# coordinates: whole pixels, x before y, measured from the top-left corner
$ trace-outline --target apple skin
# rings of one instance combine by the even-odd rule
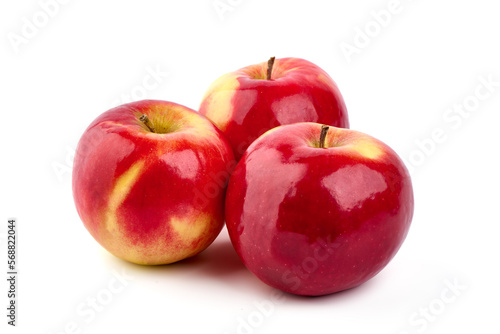
[[[318,148],[321,125],[314,123],[298,123],[278,127],[269,131],[254,142],[247,150],[231,175],[226,196],[226,223],[232,244],[245,266],[262,281],[283,291],[301,295],[316,296],[329,294],[358,286],[373,277],[388,264],[400,247],[408,232],[413,215],[414,203],[412,186],[409,174],[402,161],[392,149],[377,139],[357,131],[331,127],[326,135],[325,148]]]
[[[150,100],[145,100],[119,106],[102,114],[90,124],[79,141],[75,156],[72,180],[74,200],[79,215],[90,234],[106,249],[117,257],[137,264],[156,265],[171,263],[193,256],[208,247],[220,232],[224,222],[224,200],[227,181],[235,163],[231,148],[219,130],[204,116],[186,107],[170,102]],[[138,118],[145,113],[155,125],[157,133],[153,133]]]
[[[315,122],[345,128],[349,127],[347,110],[342,96],[337,86],[329,75],[318,66],[306,60],[298,58],[283,58],[275,60],[272,70],[271,80],[266,80],[267,62],[252,65],[224,75],[211,84],[204,96],[199,109],[201,113],[210,118],[225,135],[232,147],[235,156],[238,161],[246,149],[255,139],[268,130],[280,125],[302,122]]]

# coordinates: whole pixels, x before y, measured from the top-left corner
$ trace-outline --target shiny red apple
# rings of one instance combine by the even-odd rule
[[[224,223],[224,198],[227,181],[235,163],[231,148],[219,130],[204,116],[186,107],[171,102],[146,100],[119,106],[104,113],[91,123],[82,136],[76,150],[73,173],[73,191],[76,207],[82,221],[89,232],[105,249],[120,258],[134,263],[153,265],[172,263],[197,254],[210,245],[219,233]]]
[[[318,66],[306,60],[297,58],[288,58],[276,59],[272,57],[269,61],[246,67],[224,75],[211,84],[206,92],[200,106],[200,112],[213,121],[217,126],[225,134],[233,149],[236,159],[240,158],[248,146],[258,137],[266,131],[280,125],[302,122],[316,122],[344,128],[349,127],[347,110],[342,96],[337,86],[329,75]]]
[[[298,123],[278,127],[269,131],[251,144],[237,165],[229,181],[226,198],[226,223],[233,246],[246,267],[264,282],[271,286],[294,294],[315,296],[328,294],[355,287],[370,279],[383,269],[398,251],[408,232],[412,218],[414,205],[412,185],[408,171],[396,153],[384,143],[370,136],[353,130],[330,127],[314,123]]]

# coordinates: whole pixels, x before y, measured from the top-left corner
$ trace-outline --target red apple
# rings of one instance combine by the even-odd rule
[[[306,60],[297,58],[288,58],[276,59],[272,57],[270,61],[252,65],[224,75],[215,81],[207,90],[200,106],[200,112],[212,120],[225,135],[232,147],[237,160],[241,157],[247,147],[258,137],[266,131],[280,125],[302,122],[316,122],[344,128],[349,128],[348,116],[345,104],[340,92],[336,85],[329,75],[318,66]]]
[[[87,230],[102,246],[117,257],[139,264],[157,265],[171,263],[195,255],[210,245],[222,228],[224,220],[224,200],[226,184],[235,163],[231,148],[219,130],[204,116],[186,107],[171,102],[146,100],[116,107],[100,115],[85,131],[76,150],[73,173],[73,194],[77,210]]]
[[[329,294],[357,286],[370,279],[386,266],[399,249],[409,230],[414,208],[412,185],[409,174],[402,161],[392,149],[380,141],[368,135],[352,130],[324,126],[314,123],[299,123],[277,127],[269,131],[251,144],[237,165],[230,179],[226,197],[226,223],[233,246],[247,268],[265,283],[286,292],[313,296]]]

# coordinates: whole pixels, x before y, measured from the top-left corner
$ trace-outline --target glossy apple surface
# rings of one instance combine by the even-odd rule
[[[251,145],[237,165],[230,179],[226,199],[226,223],[233,246],[247,268],[265,283],[286,292],[313,296],[329,294],[357,286],[370,279],[386,266],[399,249],[409,230],[414,208],[412,184],[407,170],[402,161],[392,149],[377,139],[356,131],[331,127],[326,134],[323,148],[319,148],[321,125],[314,123],[299,123],[277,127],[267,132]]]
[[[302,122],[316,122],[343,128],[349,127],[347,110],[342,96],[337,86],[329,75],[318,66],[306,60],[297,58],[283,58],[274,60],[269,80],[267,74],[269,66],[268,62],[252,65],[224,75],[215,81],[206,92],[200,106],[200,112],[213,121],[223,132],[230,143],[237,160],[241,157],[245,150],[255,139],[268,130],[280,125]]]
[[[73,178],[73,194],[78,213],[88,231],[107,250],[118,257],[134,263],[154,265],[171,263],[195,255],[207,247],[218,235],[224,223],[224,198],[227,181],[235,162],[231,149],[221,133],[206,117],[181,105],[163,101],[145,100],[116,107],[102,114],[88,127],[79,141],[74,161]]]

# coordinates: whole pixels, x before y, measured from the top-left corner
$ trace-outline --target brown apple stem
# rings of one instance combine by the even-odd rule
[[[325,141],[327,133],[329,129],[329,126],[327,125],[322,125],[321,127],[321,131],[319,144],[319,148],[324,148]]]
[[[142,123],[146,125],[149,130],[154,133],[155,133],[155,128],[153,124],[146,114],[143,114],[139,119]]]
[[[267,68],[267,80],[271,80],[272,71],[275,59],[275,57],[271,57],[268,61]]]

